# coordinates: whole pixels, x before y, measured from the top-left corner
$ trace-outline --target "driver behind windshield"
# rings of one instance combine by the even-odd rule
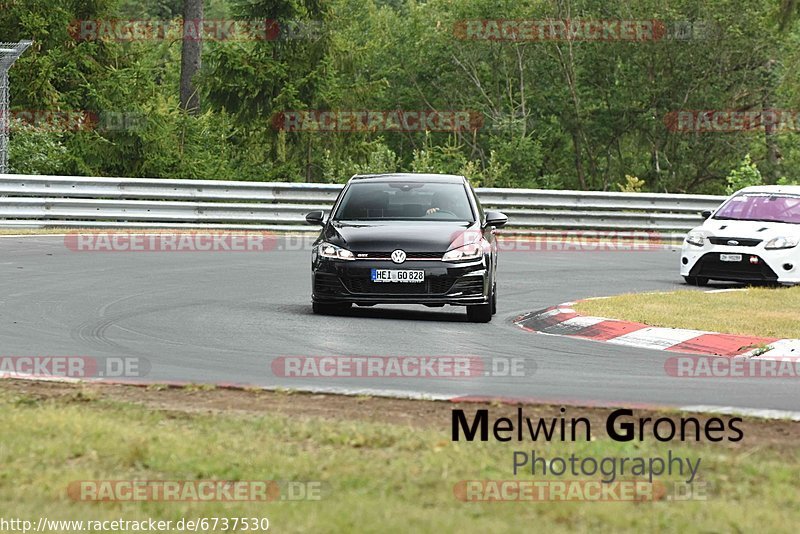
[[[456,215],[455,214],[456,207],[452,197],[441,192],[438,192],[432,196],[431,203],[431,207],[427,210],[426,214],[429,215],[442,211]]]

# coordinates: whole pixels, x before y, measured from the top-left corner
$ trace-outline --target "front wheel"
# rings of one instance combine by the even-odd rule
[[[490,303],[478,305],[473,305],[467,306],[467,317],[470,322],[481,323],[487,323],[491,321],[492,317],[492,304]]]
[[[312,304],[312,309],[313,313],[323,315],[328,315],[340,313],[344,312],[351,307],[351,303],[323,303],[314,301]]]
[[[497,290],[496,283],[493,287],[491,299],[492,313],[494,316],[497,312]]]
[[[709,279],[705,277],[689,276],[684,276],[686,283],[693,286],[703,287],[708,285]]]

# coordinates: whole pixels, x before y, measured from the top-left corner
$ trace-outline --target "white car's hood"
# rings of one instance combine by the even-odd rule
[[[800,225],[796,224],[753,221],[742,221],[730,220],[708,219],[698,230],[710,236],[720,237],[741,238],[749,238],[767,240],[777,237],[800,237]]]

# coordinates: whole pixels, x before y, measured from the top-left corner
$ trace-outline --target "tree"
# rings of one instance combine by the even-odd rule
[[[779,26],[782,31],[787,29],[795,19],[797,15],[798,5],[797,0],[781,0],[780,4],[779,21]]]
[[[199,114],[200,109],[198,92],[193,83],[193,79],[201,67],[202,41],[203,0],[184,0],[183,13],[183,21],[184,25],[181,55],[180,96],[181,108],[186,110],[191,114],[195,115]]]

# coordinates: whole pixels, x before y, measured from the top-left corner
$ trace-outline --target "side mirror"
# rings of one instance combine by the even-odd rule
[[[497,228],[504,226],[508,221],[508,217],[504,214],[500,212],[492,211],[488,211],[485,215],[485,226],[491,226]]]
[[[307,213],[305,217],[307,223],[313,225],[322,225],[324,218],[324,213],[321,209]]]
[[[701,212],[701,217],[702,215],[703,219],[708,219],[713,215],[713,211],[709,210],[705,210]]]

